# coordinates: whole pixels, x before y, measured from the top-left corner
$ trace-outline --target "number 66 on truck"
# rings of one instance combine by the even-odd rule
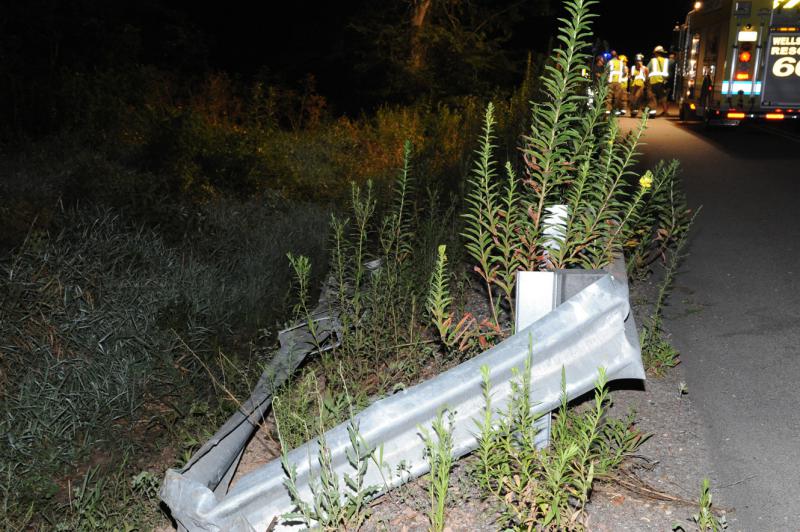
[[[712,125],[737,125],[745,121],[779,120],[800,119],[800,0],[755,0],[751,1],[708,0],[695,2],[684,23],[676,27],[675,35],[679,51],[674,90],[682,120],[701,119]]]

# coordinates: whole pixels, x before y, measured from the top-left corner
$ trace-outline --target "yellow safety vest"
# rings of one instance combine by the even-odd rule
[[[634,79],[633,86],[642,87],[644,86],[646,79],[645,73],[647,69],[643,68],[638,68],[634,65],[631,69],[631,73]]]
[[[627,77],[625,75],[625,66],[623,61],[619,59],[612,59],[609,63],[608,83],[617,82],[623,82],[627,81]]]
[[[648,65],[649,73],[649,78],[651,83],[663,83],[669,75],[669,59],[661,57],[653,57]]]

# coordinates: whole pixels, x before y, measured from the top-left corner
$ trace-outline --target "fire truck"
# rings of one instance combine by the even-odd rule
[[[751,1],[707,0],[695,2],[684,23],[675,28],[678,52],[673,91],[683,120],[700,119],[711,125],[737,125],[746,121],[787,120],[800,118],[800,0],[755,0]]]

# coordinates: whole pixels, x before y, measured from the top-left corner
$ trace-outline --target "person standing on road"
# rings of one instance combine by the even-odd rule
[[[654,56],[650,61],[648,65],[648,74],[650,97],[650,116],[656,116],[659,107],[664,115],[668,114],[669,105],[667,95],[667,84],[669,76],[669,59],[665,58],[666,53],[663,47],[659,45],[655,47],[653,52]]]
[[[644,59],[644,55],[640,53],[635,55],[635,60],[634,64],[631,68],[630,74],[631,82],[630,107],[631,117],[637,116],[645,100],[645,87],[648,76],[648,69],[643,63]]]
[[[612,114],[618,115],[624,112],[625,105],[626,87],[628,75],[628,68],[623,59],[624,56],[611,58],[608,63],[606,68],[608,84],[608,94],[606,100],[606,114]]]
[[[677,56],[675,52],[671,51],[668,56],[668,100],[675,103],[678,99],[677,94],[676,76]]]

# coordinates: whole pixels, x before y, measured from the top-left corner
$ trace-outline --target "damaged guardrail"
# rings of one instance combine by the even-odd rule
[[[219,496],[223,496],[227,491],[247,443],[257,429],[269,406],[275,391],[296,369],[309,353],[326,351],[338,347],[341,328],[336,311],[330,303],[332,291],[328,283],[322,292],[317,306],[311,313],[307,321],[300,322],[278,333],[280,347],[261,376],[252,394],[223,425],[192,457],[180,471],[181,478],[198,483]]]
[[[513,369],[521,370],[532,349],[532,397],[537,413],[546,413],[558,407],[561,396],[561,372],[563,367],[567,375],[566,392],[568,398],[574,398],[593,389],[598,367],[605,367],[609,379],[644,379],[637,334],[629,311],[628,294],[623,264],[618,276],[575,270],[563,272],[553,281],[555,304],[564,301],[553,310],[484,353],[432,379],[377,402],[356,416],[354,422],[366,447],[379,449],[380,463],[370,461],[364,481],[365,485],[377,485],[382,493],[428,471],[420,430],[428,428],[439,412],[446,409],[454,415],[453,454],[461,456],[475,449],[477,444],[474,421],[482,417],[484,406],[480,366],[489,367],[493,406],[501,412],[510,400]],[[290,530],[296,528],[282,521],[282,516],[294,509],[294,505],[284,484],[285,476],[280,460],[273,461],[243,477],[224,496],[183,471],[168,470],[161,494],[178,523],[190,531],[219,531]],[[297,466],[296,479],[299,495],[305,500],[312,499],[311,484],[319,469],[317,442],[309,442],[287,454],[289,462]],[[351,444],[348,433],[349,422],[338,426],[325,434],[333,470],[338,476],[355,474],[346,454]],[[402,465],[402,474],[396,473]]]

